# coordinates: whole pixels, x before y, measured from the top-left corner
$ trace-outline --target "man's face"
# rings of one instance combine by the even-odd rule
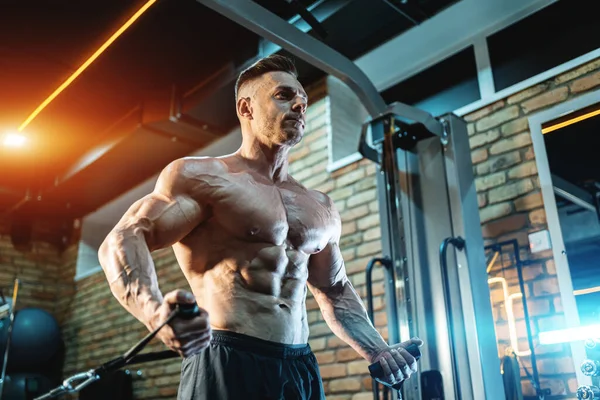
[[[307,105],[307,96],[302,86],[294,76],[286,72],[276,71],[267,73],[256,79],[250,102],[252,113],[253,132],[261,138],[263,142],[278,145],[287,145],[292,146],[300,142],[304,133],[305,125],[305,116]]]

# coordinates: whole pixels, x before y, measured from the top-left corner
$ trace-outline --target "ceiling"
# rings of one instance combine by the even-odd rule
[[[21,132],[28,140],[22,148],[0,147],[0,221],[45,220],[64,223],[88,214],[154,175],[172,160],[195,152],[231,131],[237,123],[233,100],[233,83],[238,72],[258,57],[262,38],[193,0],[158,0],[103,53],[35,117]],[[100,2],[77,2],[70,0],[4,0],[0,9],[0,136],[9,131],[17,131],[37,107],[86,61],[106,40],[144,4],[147,0],[107,0]],[[450,0],[416,0],[400,1],[368,0],[259,0],[259,4],[292,23],[298,19],[298,9],[308,10],[319,20],[324,9],[329,11],[318,32],[309,28],[308,32],[351,59],[355,59],[390,39],[408,30],[457,1]],[[297,59],[301,80],[306,86],[320,79],[324,73]]]

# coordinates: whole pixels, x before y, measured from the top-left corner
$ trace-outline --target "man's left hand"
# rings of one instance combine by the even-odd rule
[[[417,338],[416,338],[397,344],[390,346],[376,354],[370,361],[370,363],[375,363],[379,362],[384,372],[384,376],[375,380],[387,385],[393,385],[409,378],[413,373],[417,372],[417,361],[406,349],[409,345],[414,344],[420,347],[423,345],[423,341]]]

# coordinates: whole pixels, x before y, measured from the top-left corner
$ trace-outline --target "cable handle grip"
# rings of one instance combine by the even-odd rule
[[[196,302],[192,303],[180,303],[176,304],[176,316],[185,319],[190,319],[200,315],[200,310]]]
[[[379,378],[380,379],[384,379],[384,372],[382,367],[379,362],[375,362],[368,367],[371,377],[375,379]],[[407,351],[418,361],[421,357],[421,353],[419,347],[415,344],[411,344],[404,349]],[[399,390],[401,388],[404,381],[402,381],[390,387],[394,388]]]

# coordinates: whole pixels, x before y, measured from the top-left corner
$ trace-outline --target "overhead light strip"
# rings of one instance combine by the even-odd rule
[[[18,131],[24,130],[34,118],[47,106],[64,90],[82,73],[120,36],[145,12],[158,0],[149,0],[131,17],[108,39],[70,76],[47,98],[37,107],[21,125],[18,129]]]
[[[573,296],[586,295],[588,294],[600,292],[600,286],[595,286],[597,287],[593,287],[584,289],[574,290],[573,294],[575,295]]]
[[[542,129],[542,133],[545,134],[564,127],[598,115],[600,115],[600,109],[593,111],[577,117],[568,120]]]

